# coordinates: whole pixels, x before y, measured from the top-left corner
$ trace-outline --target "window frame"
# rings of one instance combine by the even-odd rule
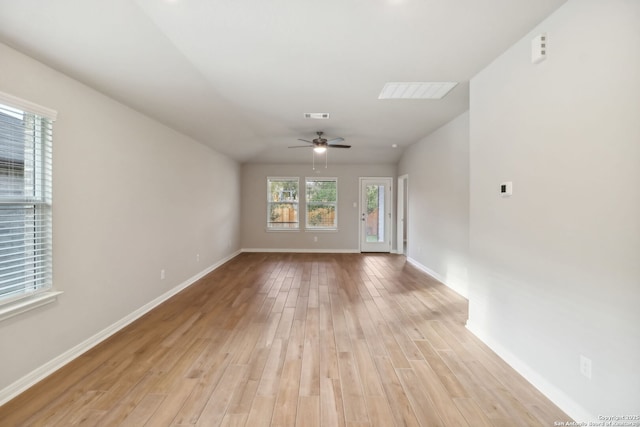
[[[284,176],[268,176],[266,180],[267,187],[266,188],[266,232],[296,232],[300,230],[300,177]],[[297,222],[289,222],[289,224],[295,224],[295,226],[283,227],[272,226],[279,223],[271,221],[271,204],[288,204],[295,205],[295,211],[297,215]],[[296,199],[295,201],[276,201],[272,200],[271,183],[280,181],[281,182],[295,182],[297,190]]]
[[[305,177],[305,184],[304,188],[305,192],[305,231],[319,232],[326,231],[330,232],[338,230],[339,219],[338,212],[339,190],[338,192],[338,177]],[[314,202],[316,203],[329,204],[334,206],[334,226],[318,226],[309,224],[309,213],[310,211],[309,206],[310,202],[308,199],[308,189],[307,184],[311,181],[315,182],[322,181],[331,181],[335,182],[335,201],[319,202]]]
[[[57,112],[6,93],[0,92],[0,108],[5,117],[0,120],[0,127],[7,139],[0,139],[0,156],[7,156],[3,162],[9,177],[13,168],[22,165],[22,179],[16,180],[20,185],[20,192],[0,195],[0,207],[4,213],[0,229],[4,230],[5,236],[10,236],[1,252],[5,258],[5,272],[4,293],[0,297],[0,321],[54,301],[61,292],[53,289],[52,216],[52,173],[53,125],[57,117]],[[15,271],[19,280],[11,284],[13,274],[12,259],[20,269]],[[20,120],[19,127],[11,123],[10,117],[14,115]],[[24,132],[24,137],[11,137],[12,133]],[[19,232],[24,222],[24,236]],[[22,158],[11,157],[22,152]],[[24,138],[24,148],[20,148],[22,138]],[[16,224],[15,217],[21,217]],[[23,240],[25,245],[19,246]],[[30,176],[27,180],[27,170]]]

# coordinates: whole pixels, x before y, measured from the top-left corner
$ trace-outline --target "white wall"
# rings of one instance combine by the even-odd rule
[[[464,296],[468,295],[469,199],[469,113],[464,113],[441,128],[406,149],[399,163],[398,169],[399,175],[408,174],[408,217],[407,232],[408,236],[407,255],[409,259]]]
[[[383,165],[358,165],[330,164],[326,170],[323,165],[312,171],[311,158],[309,164],[299,165],[248,164],[242,165],[242,248],[247,249],[260,249],[320,251],[359,251],[359,177],[396,177],[396,166],[391,164]],[[300,177],[300,186],[304,187],[305,177],[338,177],[338,232],[323,232],[319,231],[305,232],[302,223],[300,231],[275,232],[266,230],[266,180],[268,176],[283,177]],[[313,237],[317,237],[318,241],[314,243]],[[301,209],[298,213],[303,214],[305,210]],[[392,230],[396,227],[392,223]],[[301,222],[305,217],[301,216]]]
[[[55,303],[0,322],[0,391],[75,346],[239,249],[240,168],[237,163],[186,137],[11,49],[0,44],[0,90],[59,111],[54,127],[53,182],[53,257],[54,287],[64,292]],[[166,279],[161,281],[159,275],[160,269],[166,269]]]
[[[640,3],[636,0],[571,0],[471,80],[470,115],[470,248],[473,264],[471,274],[469,327],[511,363],[515,365],[579,422],[600,415],[640,414],[640,335],[637,330],[640,323],[640,184]],[[530,62],[530,40],[540,32],[548,33],[548,58],[537,66]],[[592,359],[592,380],[580,375],[579,355]],[[500,182],[513,181],[513,198],[501,198],[498,193]]]

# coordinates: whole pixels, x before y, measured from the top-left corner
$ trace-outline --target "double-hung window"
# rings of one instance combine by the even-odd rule
[[[333,230],[337,229],[337,178],[306,178],[306,229],[320,229]]]
[[[298,199],[299,189],[299,178],[295,177],[287,177],[271,178],[267,178],[267,228],[271,230],[299,230],[299,217],[298,213],[299,205]]]
[[[52,286],[52,217],[51,213],[52,125],[57,113],[0,92],[0,308],[5,307],[23,298],[50,290]]]

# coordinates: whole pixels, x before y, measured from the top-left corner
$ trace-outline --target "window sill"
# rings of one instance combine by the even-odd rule
[[[299,228],[295,229],[288,229],[282,228],[284,229],[279,229],[265,228],[265,231],[268,232],[283,232],[287,233],[294,232],[299,232],[300,230]]]
[[[336,228],[305,228],[304,231],[310,233],[337,233],[339,230]]]
[[[39,307],[56,301],[58,295],[62,294],[62,291],[51,290],[46,292],[39,293],[35,295],[17,300],[0,306],[0,321],[2,321],[15,316],[21,314]]]

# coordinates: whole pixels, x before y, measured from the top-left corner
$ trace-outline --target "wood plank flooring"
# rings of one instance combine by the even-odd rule
[[[0,426],[115,426],[345,426],[547,426],[570,419],[464,328],[468,310],[466,300],[406,263],[403,256],[383,254],[304,254],[243,253],[13,400],[0,407]]]

